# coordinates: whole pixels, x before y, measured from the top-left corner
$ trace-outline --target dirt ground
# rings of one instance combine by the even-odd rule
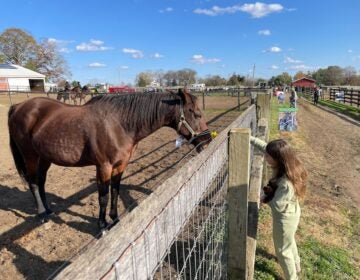
[[[304,100],[300,103],[298,116],[299,124],[305,136],[305,145],[299,149],[300,154],[306,165],[309,175],[309,185],[311,189],[321,195],[326,194],[333,196],[334,198],[345,199],[351,207],[355,207],[359,212],[360,208],[360,194],[359,190],[360,174],[360,123],[355,123],[346,117],[317,108]]]
[[[49,170],[46,188],[49,203],[57,216],[47,223],[40,225],[37,220],[32,196],[29,190],[21,181],[14,166],[8,146],[7,123],[8,99],[0,95],[0,141],[1,147],[0,164],[0,255],[1,279],[45,279],[89,242],[93,241],[98,233],[97,225],[98,207],[94,167],[78,168],[68,168],[53,166]],[[305,101],[300,101],[298,115],[299,131],[303,136],[303,141],[296,143],[296,147],[309,172],[309,185],[310,191],[329,198],[337,203],[347,203],[359,212],[360,202],[360,193],[358,189],[360,178],[360,127],[344,118],[315,107]],[[140,142],[138,149],[126,171],[120,196],[119,210],[123,215],[138,204],[142,200],[165,178],[171,175],[181,163],[190,159],[194,155],[191,154],[181,161],[182,157],[191,150],[186,145],[179,149],[175,148],[176,131],[163,128]],[[235,117],[239,115],[238,111],[228,110],[237,104],[236,98],[218,97],[206,102],[210,130],[220,131],[233,121]],[[284,138],[291,138],[291,133],[284,133]]]
[[[40,224],[36,217],[36,211],[33,198],[28,188],[20,179],[15,168],[8,144],[7,113],[10,103],[8,97],[0,94],[0,142],[1,148],[0,169],[0,255],[1,279],[46,279],[56,270],[85,246],[95,240],[98,234],[97,221],[99,207],[95,179],[95,167],[73,168],[68,168],[52,165],[49,169],[46,186],[47,197],[51,208],[55,211],[56,216],[46,224]],[[175,172],[179,165],[185,162],[196,154],[192,153],[183,159],[184,155],[188,154],[191,149],[186,144],[177,150],[175,146],[176,132],[168,128],[162,128],[139,143],[137,150],[123,177],[120,195],[119,212],[123,215],[132,209],[166,178]],[[215,97],[206,99],[206,115],[210,130],[219,132],[226,127],[241,113],[237,110],[231,110],[237,103],[237,97]],[[12,102],[17,103],[27,98],[27,95],[17,95],[12,97]]]

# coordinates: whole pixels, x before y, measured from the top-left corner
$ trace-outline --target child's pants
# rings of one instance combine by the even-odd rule
[[[275,250],[278,260],[280,264],[285,275],[285,279],[288,280],[298,279],[297,274],[296,265],[300,265],[300,259],[298,253],[297,246],[295,240],[295,233],[297,229],[299,223],[301,210],[298,204],[294,205],[291,205],[292,211],[284,213],[273,213],[273,238]]]

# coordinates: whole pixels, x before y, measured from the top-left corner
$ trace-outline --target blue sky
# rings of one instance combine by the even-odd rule
[[[114,83],[133,83],[137,74],[143,71],[194,69],[200,78],[209,75],[220,75],[226,78],[233,73],[251,77],[254,63],[256,77],[268,78],[286,71],[293,75],[298,71],[311,71],[331,65],[352,66],[360,71],[360,0],[297,0],[253,2],[249,1],[207,0],[202,1],[174,0],[97,0],[10,0],[1,2],[0,32],[11,27],[23,28],[38,40],[46,38],[56,42],[72,73],[71,80],[80,80],[83,84],[93,81]]]

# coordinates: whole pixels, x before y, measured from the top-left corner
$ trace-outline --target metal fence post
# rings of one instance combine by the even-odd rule
[[[229,188],[228,192],[229,214],[229,218],[228,222],[229,226],[228,259],[228,279],[232,280],[238,279],[236,280],[246,279],[247,270],[246,263],[247,226],[248,210],[248,195],[250,172],[250,140],[251,130],[248,128],[236,128],[230,130],[229,141]]]

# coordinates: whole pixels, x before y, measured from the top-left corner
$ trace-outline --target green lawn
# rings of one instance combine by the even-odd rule
[[[360,121],[360,109],[359,107],[351,106],[347,104],[335,101],[329,100],[319,100],[319,104],[323,106],[325,106],[333,110],[348,116],[356,120]],[[312,102],[312,100],[309,95],[300,95],[304,98]]]
[[[345,205],[341,206],[332,205],[331,209],[321,209],[325,213],[319,212],[318,205],[320,201],[322,205],[328,205],[329,203],[326,199],[319,195],[312,192],[306,199],[307,203],[302,206],[302,216],[299,228],[296,236],[301,259],[302,269],[300,279],[307,280],[328,280],[359,279],[360,272],[359,267],[356,263],[360,258],[360,244],[359,240],[360,224],[360,218],[357,212],[353,211]],[[270,207],[264,206],[260,208],[259,217],[259,223],[254,280],[269,280],[282,279],[282,272],[280,267],[276,261],[272,240],[272,222]],[[278,138],[285,138],[290,142],[293,147],[298,148],[306,145],[306,138],[301,130],[290,132],[280,133],[278,129],[278,112],[280,107],[290,107],[286,102],[284,105],[279,105],[276,98],[272,98],[271,103],[270,132],[270,140]],[[342,240],[338,242],[331,242],[331,240]],[[331,213],[326,216],[325,211]],[[338,225],[339,221],[341,221],[341,226]],[[311,231],[317,233],[312,235]]]
[[[355,107],[341,103],[329,100],[321,100],[320,99],[319,104],[330,108],[336,111],[353,118],[356,120],[360,121],[360,109],[359,107]]]

